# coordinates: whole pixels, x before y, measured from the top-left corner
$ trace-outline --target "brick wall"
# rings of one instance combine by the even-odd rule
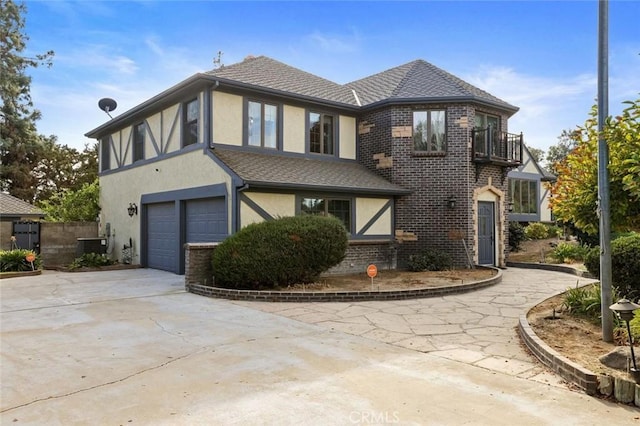
[[[187,243],[185,246],[185,289],[188,291],[191,285],[213,285],[212,255],[219,243]]]
[[[468,265],[468,259],[461,238],[463,238],[472,258],[476,258],[475,248],[474,205],[473,193],[475,188],[486,186],[490,175],[493,185],[506,192],[507,181],[502,179],[501,167],[491,165],[477,166],[471,159],[471,131],[475,116],[475,107],[467,104],[431,104],[426,105],[399,105],[386,107],[364,113],[359,122],[369,125],[369,132],[359,134],[359,159],[366,167],[390,181],[412,191],[410,195],[399,197],[395,204],[395,215],[396,229],[413,233],[418,237],[417,241],[402,243],[398,249],[398,266],[405,267],[409,255],[426,248],[434,248],[449,253],[457,266]],[[446,109],[447,118],[447,154],[424,155],[413,152],[413,141],[412,136],[392,137],[392,128],[403,126],[413,127],[413,110]],[[392,168],[379,168],[372,155],[381,153],[392,158]],[[506,131],[508,117],[503,114],[501,119],[502,127]],[[507,234],[503,226],[498,237],[506,242]],[[449,199],[455,200],[457,206],[452,209],[447,206]],[[500,115],[499,111],[483,110],[483,112]]]
[[[326,274],[341,274],[358,273],[366,271],[367,266],[371,264],[375,264],[379,270],[388,269],[395,269],[397,261],[397,245],[390,241],[388,242],[351,242],[347,249],[345,259],[338,265],[330,269]]]

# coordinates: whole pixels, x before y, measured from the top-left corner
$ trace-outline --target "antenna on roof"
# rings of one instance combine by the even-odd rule
[[[214,69],[222,68],[225,66],[223,65],[221,57],[222,59],[223,52],[222,51],[218,51],[217,54],[217,56],[213,58]]]
[[[110,98],[103,98],[99,100],[98,104],[99,108],[105,112],[111,119],[114,118],[110,115],[110,111],[114,111],[117,107],[117,105],[116,101]]]

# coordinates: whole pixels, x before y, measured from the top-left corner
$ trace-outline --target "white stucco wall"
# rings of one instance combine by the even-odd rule
[[[283,112],[283,150],[288,152],[303,153],[305,152],[305,139],[306,135],[305,130],[305,109],[286,105],[284,105]]]
[[[263,193],[249,192],[242,193],[258,205],[270,215],[275,218],[280,217],[295,216],[295,194],[289,194]],[[263,221],[262,217],[258,215],[246,204],[242,202],[240,214],[241,221],[239,225],[243,227],[251,223]]]
[[[133,238],[135,256],[132,263],[140,263],[141,198],[143,194],[150,194],[195,187],[222,183],[226,184],[228,193],[231,193],[231,177],[201,150],[197,150],[150,164],[106,175],[100,177],[101,232],[105,232],[106,223],[110,223],[112,234],[115,229],[115,238],[110,242],[114,248],[112,258],[121,260],[121,251],[123,244],[128,243],[129,238]],[[130,203],[135,203],[138,207],[138,215],[128,217],[127,208]],[[231,233],[231,202],[228,202],[228,232]]]
[[[356,232],[360,232],[365,225],[374,217],[389,200],[388,199],[370,198],[356,198]],[[379,217],[375,222],[363,235],[390,235],[392,232],[392,220],[391,209],[389,208],[386,212]]]
[[[213,129],[213,143],[242,146],[243,98],[240,96],[234,95],[218,91],[212,91]]]
[[[356,121],[354,117],[340,116],[339,119],[339,154],[341,158],[348,159],[356,159]]]

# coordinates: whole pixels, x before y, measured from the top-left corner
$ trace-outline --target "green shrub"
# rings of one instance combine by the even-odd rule
[[[16,250],[0,251],[0,272],[13,272],[30,271],[34,269],[39,269],[41,265],[41,260],[39,255],[30,250],[24,249],[14,249]],[[30,262],[27,263],[26,256],[30,254],[36,255],[36,257],[33,263],[33,269]]]
[[[453,265],[451,257],[448,253],[439,250],[431,249],[425,249],[419,254],[409,256],[408,265],[409,270],[416,272],[429,271],[440,271],[450,269]]]
[[[552,258],[560,263],[566,263],[579,262],[583,261],[590,249],[589,247],[581,246],[581,245],[564,242],[560,242],[552,251],[550,254]]]
[[[533,222],[528,225],[524,228],[525,236],[529,239],[543,239],[548,238],[549,234],[548,227],[544,224],[537,222]]]
[[[511,221],[509,223],[509,246],[512,251],[518,251],[522,242],[526,239],[524,228],[519,222]]]
[[[568,289],[564,295],[563,308],[573,315],[582,317],[594,323],[600,322],[601,318],[601,292],[599,283],[594,283],[586,286],[580,287],[576,284],[575,288]],[[613,289],[613,300],[618,300],[618,295],[616,289]],[[616,326],[620,325],[619,319],[614,316],[614,322]]]
[[[547,228],[547,237],[549,238],[556,237],[560,237],[564,234],[562,228],[556,225],[552,224],[544,224]]]
[[[307,283],[315,281],[321,273],[341,262],[344,258],[348,243],[348,237],[342,222],[336,218],[311,215],[286,217],[247,226],[220,244],[214,252],[212,262],[216,285],[229,288],[250,289],[270,288],[300,283]]]
[[[611,255],[612,283],[618,288],[621,295],[631,300],[640,296],[640,234],[634,233],[619,238],[611,242]],[[585,265],[590,273],[597,277],[600,275],[600,265],[599,261],[600,251],[599,247],[592,248],[585,258]]]
[[[106,255],[97,253],[85,253],[80,257],[76,258],[69,266],[70,270],[78,269],[84,267],[97,267],[113,265],[115,262],[109,259]]]

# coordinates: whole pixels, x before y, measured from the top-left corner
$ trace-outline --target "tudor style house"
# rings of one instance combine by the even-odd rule
[[[113,256],[121,258],[123,252],[133,253],[133,263],[183,274],[184,270],[184,243],[221,241],[248,224],[278,217],[303,214],[331,214],[341,219],[351,239],[346,259],[335,271],[361,271],[371,262],[383,267],[403,266],[410,255],[428,247],[448,251],[460,267],[471,263],[504,266],[507,228],[507,172],[522,163],[522,135],[507,134],[507,121],[517,108],[420,59],[343,86],[271,59],[261,56],[193,76],[86,134],[100,141],[101,229],[109,238]]]
[[[523,160],[521,165],[517,168],[509,172],[508,176],[509,186],[508,190],[511,198],[511,209],[508,216],[510,221],[523,222],[553,222],[553,215],[549,203],[551,194],[549,184],[556,181],[556,176],[539,165],[526,146],[523,147]]]

